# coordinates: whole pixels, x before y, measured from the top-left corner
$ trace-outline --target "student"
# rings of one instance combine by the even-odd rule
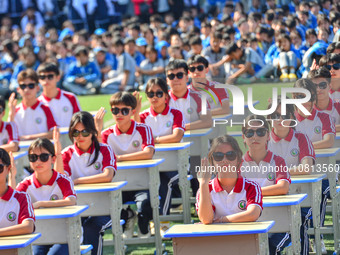
[[[23,192],[16,191],[12,187],[7,185],[6,180],[8,175],[10,181],[15,178],[13,167],[15,168],[14,162],[9,155],[4,149],[0,148],[0,204],[1,208],[0,215],[1,220],[0,223],[0,236],[11,236],[16,235],[31,234],[34,230],[34,223],[35,219],[33,207],[29,195]],[[14,175],[13,179],[10,175]]]
[[[30,166],[35,172],[18,184],[16,190],[26,192],[31,198],[35,209],[47,207],[56,207],[76,205],[76,194],[71,179],[59,173],[52,169],[52,164],[55,164],[56,156],[54,146],[50,140],[38,138],[30,146],[28,150],[28,158],[30,162]],[[55,244],[53,245],[34,245],[33,250],[35,255],[52,254],[59,254],[61,255],[68,254],[68,244]]]
[[[245,120],[246,125],[242,127],[242,135],[244,142],[249,149],[243,157],[241,169],[242,176],[252,181],[256,181],[261,187],[263,196],[284,195],[288,193],[291,180],[290,179],[289,174],[286,170],[286,165],[285,160],[267,149],[267,145],[269,140],[269,125],[264,116],[258,115],[249,115]],[[276,233],[269,235],[269,248],[270,254],[278,254],[290,243],[290,235],[287,233]],[[248,126],[250,122],[252,126]]]
[[[57,125],[51,112],[50,108],[39,101],[36,96],[39,90],[38,79],[37,73],[32,68],[19,73],[18,78],[19,87],[17,88],[17,92],[22,96],[22,101],[17,107],[17,101],[13,92],[9,99],[9,111],[8,120],[16,123],[19,132],[20,140],[32,140],[38,138],[52,138],[52,129]]]
[[[286,115],[281,115],[281,97],[278,100],[278,106],[275,111],[267,118],[271,120],[272,130],[270,134],[270,139],[268,143],[268,149],[277,155],[282,155],[285,161],[291,175],[304,175],[312,173],[312,170],[315,163],[315,153],[313,145],[306,134],[296,132],[294,127],[288,127],[295,124],[294,120],[295,120],[293,105],[286,105]],[[302,225],[300,229],[301,247],[301,254],[308,254],[309,250],[308,234],[307,233],[309,219],[312,213],[311,208],[301,208]],[[267,108],[271,108],[271,102]]]
[[[154,141],[151,129],[150,127],[144,124],[136,122],[130,118],[134,115],[137,104],[136,98],[131,94],[127,92],[118,92],[111,96],[110,101],[111,110],[113,118],[116,124],[103,131],[101,137],[103,142],[111,146],[116,155],[117,161],[145,160],[153,158],[154,150]],[[123,192],[123,203],[130,201],[134,201],[137,203],[138,219],[139,232],[141,237],[150,237],[149,222],[152,218],[152,211],[148,192],[144,191],[130,191],[128,192]],[[133,237],[134,216],[133,213],[126,224],[127,228],[124,232],[126,237]],[[97,130],[102,130],[102,120],[100,124],[97,123]]]
[[[8,152],[11,151],[15,152],[18,151],[19,147],[19,136],[17,127],[15,123],[13,122],[6,122],[2,120],[4,118],[6,105],[4,98],[0,96],[0,148],[4,149]]]
[[[211,112],[209,103],[207,103],[207,110],[206,114],[202,114],[202,107],[201,96],[187,87],[188,77],[188,67],[185,61],[181,60],[173,60],[175,61],[170,61],[166,68],[167,82],[170,87],[169,96],[170,94],[169,103],[168,101],[169,106],[179,109],[183,113],[185,125],[186,130],[200,129],[205,128],[210,128],[212,125]]]
[[[62,90],[57,88],[57,84],[60,79],[60,73],[58,67],[53,63],[47,63],[45,62],[39,66],[37,71],[39,80],[39,82],[42,86],[43,90],[42,95],[38,97],[38,100],[42,102],[48,106],[52,112],[54,118],[60,127],[68,127],[73,114],[81,110],[77,97],[73,93]]]
[[[317,101],[314,107],[317,110],[329,114],[335,126],[336,132],[340,131],[340,102],[334,102],[330,97],[329,90],[330,92],[330,87],[331,75],[329,70],[325,67],[320,67],[319,69],[310,71],[307,78],[312,80],[316,87],[317,93]]]
[[[259,218],[262,211],[262,195],[260,187],[257,183],[242,177],[240,173],[240,167],[242,163],[242,151],[234,138],[228,135],[214,138],[207,158],[202,159],[201,170],[197,175],[200,183],[200,188],[197,193],[196,200],[196,208],[200,221],[204,224],[238,222],[250,222],[255,221]],[[211,172],[208,165],[214,168],[216,174],[217,171],[217,176],[211,180]],[[229,170],[223,170],[219,171],[218,168],[224,168]]]
[[[93,62],[89,60],[89,53],[88,49],[84,46],[79,46],[75,49],[74,54],[76,57],[77,61],[72,63],[70,66],[63,83],[64,88],[73,93],[77,95],[95,94],[99,88],[101,84],[101,78],[100,71],[97,65]]]
[[[223,88],[216,88],[216,85],[219,85],[219,83],[212,81],[207,80],[207,75],[209,71],[209,63],[207,59],[202,56],[198,55],[194,55],[188,59],[187,64],[189,68],[189,76],[192,82],[189,86],[189,88],[195,91],[199,91],[202,95],[203,92],[202,89],[209,91],[211,95],[214,95],[214,98],[208,95],[208,101],[210,105],[212,115],[225,115],[230,112],[229,101],[229,95],[227,90]]]
[[[168,88],[166,83],[163,79],[157,78],[153,78],[148,81],[145,92],[150,103],[151,107],[143,112],[139,113],[141,106],[141,98],[139,98],[139,94],[136,94],[138,105],[135,112],[134,119],[139,122],[144,123],[151,127],[155,143],[177,143],[181,141],[185,131],[185,126],[182,112],[169,106],[166,102],[168,98]],[[160,172],[160,185],[159,189],[160,201],[160,215],[166,215],[170,214],[171,202],[171,194],[174,184],[177,184],[179,176],[178,175],[178,171],[174,171],[170,172]],[[163,231],[170,227],[170,222],[161,222],[161,231]]]
[[[57,171],[70,177],[73,181],[75,185],[79,184],[111,182],[117,170],[115,156],[111,147],[105,144],[99,143],[97,139],[98,131],[96,130],[93,116],[87,112],[82,111],[74,114],[72,117],[69,128],[69,138],[74,144],[67,147],[61,152],[60,141],[57,146],[57,151],[58,159],[56,169]],[[82,218],[82,224],[84,232],[84,244],[91,244],[93,247],[92,254],[102,254],[102,237],[105,229],[112,225],[110,216],[97,216],[95,217]]]
[[[326,62],[324,66],[330,71],[331,75],[331,81],[330,86],[331,88],[329,93],[332,100],[339,102],[340,100],[340,54],[337,54],[333,53],[331,54],[327,54],[325,63]]]

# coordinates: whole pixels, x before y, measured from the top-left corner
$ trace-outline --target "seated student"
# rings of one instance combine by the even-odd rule
[[[0,203],[1,207],[0,214],[0,236],[9,236],[16,235],[31,234],[34,230],[34,223],[35,219],[33,207],[29,195],[23,192],[16,191],[12,187],[7,185],[6,180],[9,175],[9,181],[15,178],[14,170],[10,169],[13,167],[15,168],[14,164],[14,160],[11,160],[10,156],[4,149],[0,148]],[[10,175],[12,174],[13,178]]]
[[[113,69],[111,61],[106,57],[108,52],[107,53],[107,49],[101,47],[97,47],[93,49],[93,53],[95,54],[94,60],[98,67],[99,67],[101,75],[101,81],[103,82],[108,79],[108,73]]]
[[[242,135],[244,142],[249,149],[243,157],[241,169],[242,176],[252,181],[256,181],[261,187],[263,196],[284,195],[289,192],[290,179],[289,174],[285,171],[286,165],[285,160],[281,157],[276,155],[267,149],[267,145],[270,138],[269,133],[269,125],[264,116],[258,115],[249,115],[245,120],[246,125],[242,127]],[[290,243],[290,235],[287,233],[277,233],[273,234],[269,234],[269,248],[270,254],[278,254]],[[252,120],[251,122],[252,126],[249,126],[249,121]]]
[[[52,164],[54,164],[56,157],[54,146],[50,140],[38,138],[30,146],[28,150],[28,158],[30,162],[30,167],[35,171],[32,175],[26,178],[16,186],[16,190],[26,192],[31,198],[35,209],[47,207],[56,207],[76,205],[76,194],[73,185],[72,180],[64,175],[59,173],[52,169]],[[33,250],[35,255],[56,254],[68,254],[68,244],[55,244],[53,245],[34,245]]]
[[[200,95],[189,88],[187,88],[188,76],[188,67],[185,61],[181,60],[174,60],[170,61],[166,68],[167,83],[170,87],[169,96],[170,94],[169,103],[168,101],[169,106],[173,107],[179,110],[183,113],[185,125],[186,130],[200,129],[205,128],[210,128],[212,125],[210,106],[207,101],[207,110],[206,115],[202,113],[202,100]]]
[[[199,91],[200,93],[204,93],[202,89],[208,90],[214,97],[208,96],[208,101],[210,105],[212,115],[216,115],[227,114],[230,112],[229,101],[229,95],[227,90],[223,88],[215,88],[219,83],[212,81],[207,80],[207,75],[209,71],[209,63],[207,59],[202,56],[198,55],[194,55],[188,59],[187,64],[189,68],[189,75],[191,79],[191,83],[189,86],[189,88],[195,91]]]
[[[13,92],[9,99],[9,111],[8,120],[16,123],[19,132],[20,140],[32,140],[38,138],[52,138],[52,129],[57,125],[50,109],[50,108],[38,100],[36,96],[39,90],[38,79],[37,73],[32,68],[19,73],[18,78],[19,87],[17,88],[17,92],[22,96],[22,101],[17,107],[17,101]]]
[[[324,66],[329,70],[331,74],[330,91],[330,95],[331,99],[339,103],[340,99],[340,54],[337,54],[333,53],[331,54],[327,54],[325,58],[325,63],[321,65],[321,59],[320,62],[320,66]]]
[[[330,87],[331,75],[329,70],[325,67],[321,67],[315,71],[315,69],[310,71],[307,77],[309,79],[315,84],[317,92],[317,100],[314,106],[315,109],[321,112],[325,112],[325,113],[329,114],[335,126],[336,131],[340,131],[340,102],[334,102],[330,97],[329,90],[330,92]]]
[[[39,82],[42,86],[43,90],[42,94],[37,99],[42,102],[48,106],[52,112],[54,118],[60,127],[68,127],[73,114],[81,110],[77,97],[73,93],[64,91],[57,88],[57,84],[60,79],[60,73],[58,67],[53,63],[47,63],[45,62],[39,66],[37,71],[39,80]]]
[[[134,118],[137,121],[145,124],[151,127],[155,143],[177,143],[181,141],[185,131],[185,126],[182,112],[169,106],[166,102],[168,99],[168,88],[165,80],[158,78],[153,78],[148,81],[145,91],[151,106],[150,108],[140,113],[141,103],[141,99],[138,93],[136,93],[137,101],[138,102]],[[178,182],[178,171],[173,171],[171,172],[160,172],[160,183],[159,192],[160,198],[160,214],[165,215],[170,214],[171,202],[171,194],[174,184]],[[170,227],[170,222],[161,222],[161,231],[164,231]]]
[[[93,116],[87,112],[82,111],[74,114],[72,117],[69,128],[69,138],[74,144],[67,147],[61,152],[61,147],[60,142],[56,143],[57,147],[57,161],[56,170],[61,173],[65,174],[71,178],[75,184],[111,182],[117,168],[114,154],[111,147],[105,144],[99,143],[97,139],[98,131],[96,130]],[[110,216],[97,216],[95,217],[82,218],[82,224],[84,232],[84,244],[91,244],[93,247],[92,254],[102,254],[102,237],[105,229],[111,226]]]
[[[200,187],[197,193],[196,200],[196,208],[200,221],[204,224],[236,222],[248,222],[255,221],[259,218],[262,211],[262,193],[259,184],[242,177],[240,173],[240,167],[242,163],[242,151],[234,137],[227,135],[214,138],[207,158],[202,159],[201,170],[197,173]],[[215,167],[214,172],[218,175],[211,181],[211,172],[208,165]],[[218,168],[231,169],[226,171],[224,170],[218,171]]]
[[[79,95],[95,94],[99,88],[101,84],[101,78],[100,71],[97,65],[93,62],[89,60],[89,53],[88,49],[84,46],[79,46],[75,49],[74,53],[76,57],[77,61],[72,63],[71,64],[63,82],[63,87],[69,91],[73,92],[74,94]]]
[[[333,146],[335,138],[335,127],[334,123],[331,118],[328,114],[315,109],[314,106],[317,100],[317,92],[315,84],[309,79],[299,79],[294,85],[294,87],[307,89],[311,93],[311,98],[309,102],[302,104],[311,114],[309,117],[303,114],[299,108],[295,113],[296,119],[298,123],[296,127],[296,130],[307,135],[311,141],[315,149],[330,148]],[[322,181],[322,196],[320,209],[321,211],[320,215],[321,219],[320,222],[320,226],[324,226],[327,199],[330,195],[329,182],[327,178]],[[294,93],[292,98],[304,98],[305,94]],[[322,241],[322,249],[325,250],[323,240]]]
[[[294,111],[294,105],[286,105],[286,115],[281,115],[281,98],[277,100],[278,106],[275,111],[267,118],[271,120],[272,130],[270,134],[270,139],[268,143],[268,149],[277,155],[282,155],[285,161],[291,175],[301,175],[310,174],[315,163],[315,152],[312,144],[307,135],[299,132],[296,132],[294,127],[288,127],[295,124],[292,120],[295,120]],[[311,208],[301,208],[302,225],[300,229],[301,247],[301,254],[308,254],[309,248],[308,235],[307,233],[309,217],[311,216]],[[268,109],[272,106],[270,102]]]
[[[18,151],[19,147],[19,136],[17,127],[15,123],[13,122],[6,122],[2,120],[5,114],[6,105],[5,100],[4,98],[0,96],[0,148],[5,149],[7,152],[12,151],[14,152]]]
[[[135,122],[131,118],[134,114],[137,103],[136,98],[131,94],[127,92],[118,92],[111,96],[110,101],[111,110],[113,118],[116,124],[103,131],[101,137],[102,141],[110,146],[115,153],[117,161],[145,160],[153,158],[154,150],[154,141],[151,129],[150,127],[144,124]],[[150,236],[149,226],[149,222],[152,218],[152,209],[150,203],[148,192],[144,191],[128,191],[122,193],[123,199],[123,203],[130,201],[134,201],[137,203],[138,219],[138,224],[141,238]],[[124,232],[126,237],[133,237],[133,231],[135,215],[133,211],[133,213],[126,224],[127,228]],[[97,130],[102,130],[102,120],[100,124],[97,123]]]

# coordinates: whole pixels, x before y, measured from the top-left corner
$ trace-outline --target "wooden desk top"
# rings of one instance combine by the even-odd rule
[[[204,129],[189,130],[185,131],[185,132],[183,137],[187,138],[194,137],[198,137],[205,136],[212,132],[212,128],[206,128]]]
[[[39,233],[32,233],[34,234],[22,235],[12,236],[0,237],[0,250],[9,249],[14,249],[23,248],[29,245],[41,236],[41,234]]]
[[[26,151],[22,151],[20,152],[14,152],[13,154],[14,160],[16,160],[23,157],[28,155],[28,152]]]
[[[145,160],[127,161],[117,162],[117,170],[121,170],[135,168],[142,168],[153,167],[157,166],[166,160],[162,159],[151,159],[149,160]]]
[[[71,206],[61,207],[45,208],[35,209],[35,216],[37,220],[51,219],[62,218],[69,218],[77,216],[89,208],[89,206],[87,205],[83,205],[79,206]]]
[[[242,136],[242,132],[240,131],[227,131],[227,135],[229,135],[235,137],[241,137]]]
[[[60,134],[68,134],[69,128],[70,127],[61,127],[60,129],[59,127]]]
[[[230,114],[215,115],[212,116],[212,119],[230,119],[233,115],[229,113]]]
[[[315,152],[316,158],[321,157],[331,157],[336,155],[340,152],[340,148],[336,148],[338,147],[334,148],[320,149],[316,149]]]
[[[87,193],[102,192],[113,191],[118,190],[125,186],[128,182],[126,181],[122,181],[120,182],[101,183],[87,184],[79,184],[74,186],[75,190],[77,194],[82,193]]]
[[[165,238],[190,237],[218,236],[231,235],[257,234],[260,233],[267,233],[272,226],[274,225],[275,221],[265,221],[261,222],[257,222],[235,223],[209,224],[210,225],[198,224],[185,224],[175,225],[170,228],[164,235]]]
[[[336,135],[336,139],[340,139],[340,132],[337,132]]]
[[[271,196],[264,196],[263,199],[263,207],[270,207],[287,206],[300,204],[308,195],[306,194],[291,194],[293,195],[289,195]]]
[[[185,149],[189,147],[194,143],[192,142],[183,142],[179,143],[166,143],[156,144],[155,146],[155,150],[156,152],[161,151],[171,151]]]
[[[310,175],[297,175],[291,176],[291,182],[292,184],[307,183],[312,183],[320,181],[328,176],[325,174],[312,174]]]

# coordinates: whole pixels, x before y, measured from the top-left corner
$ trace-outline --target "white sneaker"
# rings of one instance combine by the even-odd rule
[[[128,218],[126,223],[125,228],[123,235],[123,238],[132,238],[134,233],[134,228],[137,218],[137,216],[135,212],[129,207],[126,209],[128,213]]]

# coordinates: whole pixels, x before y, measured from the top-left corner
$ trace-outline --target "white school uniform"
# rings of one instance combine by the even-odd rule
[[[330,89],[329,93],[332,100],[334,100],[336,102],[340,102],[340,90],[336,91],[335,91],[331,89]]]
[[[330,97],[329,103],[326,109],[324,110],[319,109],[315,104],[314,107],[314,108],[319,111],[322,112],[327,113],[331,118],[334,124],[336,125],[340,124],[340,102],[337,102],[333,101]]]
[[[0,145],[4,145],[16,142],[19,142],[19,136],[17,127],[15,123],[13,122],[2,122],[0,126]]]

